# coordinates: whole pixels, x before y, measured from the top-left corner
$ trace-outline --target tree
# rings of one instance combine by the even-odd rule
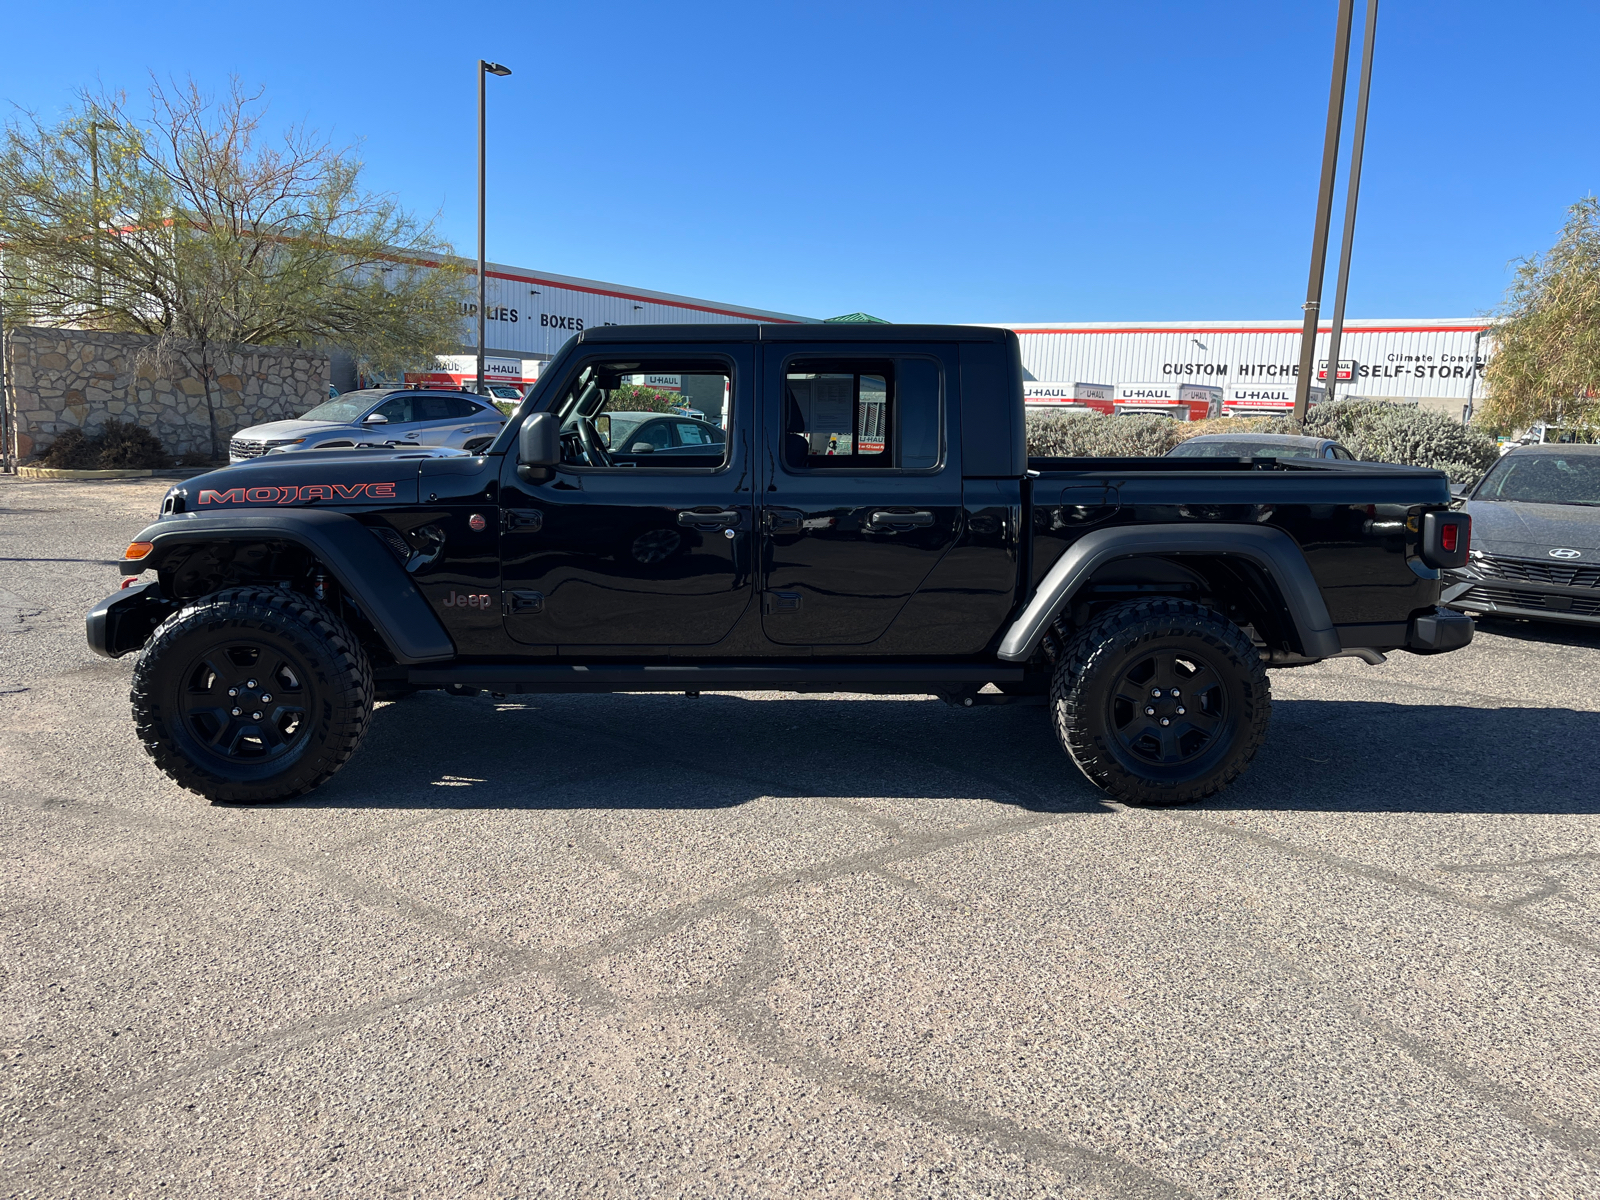
[[[626,384],[618,387],[611,392],[606,406],[609,411],[627,411],[668,413],[686,406],[685,397],[679,393],[652,388],[641,385]]]
[[[1523,261],[1492,332],[1497,347],[1484,372],[1489,391],[1482,420],[1493,429],[1514,431],[1544,420],[1592,427],[1600,425],[1600,200],[1591,195],[1571,207],[1561,236],[1545,255]]]
[[[81,94],[76,111],[51,128],[32,115],[9,125],[0,157],[0,297],[7,323],[30,322],[145,334],[154,339],[148,358],[182,362],[205,383],[214,457],[220,455],[214,391],[218,355],[232,344],[342,346],[366,369],[390,373],[427,364],[459,344],[462,306],[469,293],[465,269],[431,225],[406,212],[392,197],[362,190],[361,163],[349,148],[336,148],[299,125],[274,138],[263,135],[264,104],[235,81],[220,100],[205,95],[191,79],[179,88],[152,83],[148,116],[136,119],[121,93]]]

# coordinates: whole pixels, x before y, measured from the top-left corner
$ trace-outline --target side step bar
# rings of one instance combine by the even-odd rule
[[[875,693],[944,695],[974,692],[987,683],[1020,682],[1025,674],[1021,666],[993,666],[818,664],[741,666],[591,664],[497,664],[411,667],[405,672],[408,684],[425,688],[472,688],[506,694],[565,692],[652,692],[718,690]]]

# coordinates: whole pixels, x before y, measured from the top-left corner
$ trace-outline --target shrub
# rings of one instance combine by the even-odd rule
[[[135,423],[125,423],[113,419],[108,421],[98,434],[89,436],[79,429],[68,429],[59,435],[40,461],[40,465],[56,469],[91,470],[134,469],[160,469],[168,466],[170,458],[157,438],[147,429]]]
[[[626,384],[618,387],[610,393],[606,406],[606,411],[617,412],[652,412],[667,413],[684,406],[686,401],[684,396],[676,392],[657,390],[640,385]]]
[[[80,429],[69,428],[58,435],[40,461],[41,466],[53,469],[94,469],[93,464],[98,456],[98,450]]]
[[[1499,457],[1494,439],[1441,413],[1386,401],[1351,399],[1313,406],[1303,426],[1287,417],[1247,418],[1229,417],[1197,422],[1178,422],[1159,417],[1032,413],[1027,416],[1027,451],[1033,457],[1092,457],[1161,456],[1186,439],[1204,434],[1241,433],[1302,434],[1339,440],[1360,460],[1422,466],[1445,471],[1453,483],[1475,480]]]
[[[1422,466],[1445,471],[1452,482],[1468,482],[1477,478],[1500,457],[1495,440],[1481,431],[1461,424],[1443,413],[1385,401],[1352,399],[1317,405],[1308,413],[1305,429],[1309,435],[1337,438],[1360,460]]]
[[[1028,454],[1037,457],[1146,457],[1163,455],[1185,437],[1185,426],[1168,418],[1153,416],[1126,416],[1106,417],[1095,414],[1030,414],[1026,420]]]
[[[170,458],[159,440],[145,427],[136,423],[108,420],[97,438],[101,445],[99,460],[101,469],[123,469],[138,468],[161,469],[169,466]]]

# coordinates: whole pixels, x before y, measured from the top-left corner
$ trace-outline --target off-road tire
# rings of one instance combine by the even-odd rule
[[[136,664],[130,697],[137,733],[157,765],[181,786],[220,802],[265,802],[298,797],[325,782],[354,754],[366,731],[372,711],[373,683],[369,661],[351,630],[324,606],[285,589],[257,586],[222,590],[184,607],[158,627]],[[207,663],[230,655],[220,672],[238,671],[240,662],[260,661],[271,671],[279,661],[289,673],[255,683],[280,706],[296,704],[282,720],[289,732],[250,725],[242,736],[229,735],[251,717],[229,718],[228,700]],[[208,743],[205,735],[234,720]],[[272,702],[254,704],[266,712]],[[242,754],[257,749],[257,760]]]
[[[1241,629],[1216,611],[1190,601],[1163,598],[1126,603],[1104,612],[1067,644],[1057,660],[1051,687],[1051,719],[1062,747],[1088,779],[1121,801],[1141,805],[1175,805],[1202,799],[1229,785],[1248,765],[1264,741],[1270,717],[1270,685],[1257,649]],[[1177,715],[1186,698],[1181,695],[1151,702],[1158,715],[1148,718],[1143,707],[1129,717],[1126,695],[1135,685],[1130,681],[1148,666],[1154,671],[1170,655],[1179,674],[1188,666],[1199,667],[1199,697],[1188,698],[1190,704],[1215,704],[1216,715],[1211,732],[1203,733],[1194,724],[1211,717],[1199,706],[1183,718]],[[1198,748],[1186,753],[1182,743],[1159,741],[1166,731],[1152,727],[1164,714],[1171,723],[1172,736],[1186,738]],[[1180,757],[1161,762],[1169,743]]]

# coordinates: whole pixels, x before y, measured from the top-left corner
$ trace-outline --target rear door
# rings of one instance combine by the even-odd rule
[[[763,344],[763,480],[760,497],[763,628],[768,640],[786,647],[866,646],[882,636],[962,531],[963,515],[958,449],[946,434],[946,391],[958,376],[953,344],[859,344],[843,351],[838,345],[772,342]]]

